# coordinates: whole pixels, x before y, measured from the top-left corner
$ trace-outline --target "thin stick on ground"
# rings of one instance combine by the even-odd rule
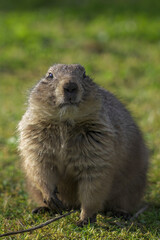
[[[30,232],[46,226],[53,222],[58,220],[71,214],[77,212],[77,210],[72,210],[74,211],[71,211],[58,217],[54,218],[51,219],[41,224],[34,227],[18,231],[8,232],[9,233],[0,234],[0,237],[8,236],[10,235],[14,235],[22,233]],[[148,208],[148,205],[146,205],[138,211],[133,215],[134,216],[130,218],[130,221],[131,223],[141,214]],[[112,222],[110,223],[116,225],[120,227],[125,227],[123,226],[118,222]]]
[[[134,214],[130,219],[131,223],[132,222],[141,214],[148,208],[148,205],[146,205],[143,207]]]
[[[58,217],[54,218],[51,219],[41,224],[34,227],[29,228],[27,229],[16,231],[6,233],[2,234],[0,234],[0,237],[8,236],[10,235],[14,235],[22,233],[30,232],[36,230],[40,228],[42,228],[48,225],[53,222],[58,220],[71,214],[77,212],[77,210],[72,210],[74,211],[71,211]]]

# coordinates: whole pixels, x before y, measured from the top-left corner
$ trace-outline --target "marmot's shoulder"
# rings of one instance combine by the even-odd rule
[[[131,115],[130,111],[126,108],[125,104],[121,103],[123,102],[117,98],[114,94],[109,91],[104,89],[104,88],[99,87],[98,92],[99,90],[99,95],[101,95],[102,107],[102,114],[107,115],[114,126],[115,125],[121,125],[122,127],[126,125],[126,126],[129,125],[133,127],[137,126],[136,125],[132,116]]]

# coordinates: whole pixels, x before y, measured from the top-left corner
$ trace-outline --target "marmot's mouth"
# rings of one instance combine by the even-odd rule
[[[65,107],[70,107],[74,106],[78,107],[80,103],[81,102],[64,102],[59,105],[60,108]]]

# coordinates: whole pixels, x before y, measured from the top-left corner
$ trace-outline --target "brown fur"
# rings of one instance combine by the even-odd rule
[[[96,85],[89,77],[84,74],[85,70],[81,65],[75,64],[70,65],[56,64],[49,69],[47,75],[42,79],[38,83],[31,91],[28,104],[28,108],[19,125],[20,140],[19,145],[20,153],[22,157],[23,167],[32,192],[32,196],[39,204],[44,205],[43,200],[45,199],[46,205],[52,199],[54,190],[57,185],[58,189],[58,197],[62,202],[64,206],[72,208],[81,207],[81,222],[85,222],[87,218],[92,218],[97,212],[109,209],[118,209],[130,212],[134,211],[141,199],[144,191],[146,179],[146,174],[148,162],[148,154],[140,131],[130,114],[114,95]],[[54,78],[48,77],[49,72],[54,74]]]

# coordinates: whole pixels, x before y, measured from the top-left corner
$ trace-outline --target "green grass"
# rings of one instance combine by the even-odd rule
[[[83,229],[76,227],[75,223],[78,219],[79,213],[74,214],[58,221],[40,230],[6,239],[132,239],[160,239],[160,119],[160,19],[159,15],[160,9],[160,4],[159,0],[133,1],[129,0],[109,1],[102,0],[84,1],[50,1],[46,3],[42,0],[26,1],[26,2],[6,0],[0,3],[0,101],[1,105],[0,110],[0,233],[27,228],[33,225],[37,225],[51,218],[49,214],[41,216],[32,216],[31,211],[35,204],[29,202],[24,182],[24,177],[20,168],[20,161],[17,151],[17,138],[16,127],[26,107],[27,89],[33,86],[35,82],[43,76],[52,63],[81,63],[97,83],[113,92],[124,102],[134,115],[143,132],[151,153],[150,164],[148,175],[148,185],[146,190],[145,199],[150,207],[131,225],[125,223],[120,219],[114,219],[98,215],[96,224],[86,226]],[[116,221],[121,222],[122,228],[112,223]]]

